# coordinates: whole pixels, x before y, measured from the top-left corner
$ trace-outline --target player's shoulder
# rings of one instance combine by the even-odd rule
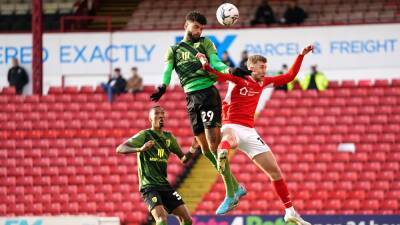
[[[202,44],[210,45],[210,44],[214,45],[214,44],[210,38],[208,37],[202,37],[201,36],[200,41]]]
[[[174,137],[174,135],[169,131],[163,130],[163,135],[166,137]]]
[[[146,128],[148,129],[144,129],[138,132],[143,135],[147,135],[150,134],[150,135],[154,132],[150,129],[152,128]]]
[[[132,136],[132,138],[137,138],[142,137],[146,135],[147,129],[145,130],[141,130]]]

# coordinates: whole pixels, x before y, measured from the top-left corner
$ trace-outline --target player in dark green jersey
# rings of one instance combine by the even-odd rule
[[[169,48],[166,57],[166,65],[163,76],[163,85],[159,87],[157,92],[153,93],[150,98],[154,101],[158,101],[165,92],[170,82],[173,69],[177,72],[182,87],[187,96],[187,109],[191,123],[193,132],[197,141],[200,145],[204,155],[208,158],[221,174],[226,188],[226,197],[216,212],[218,214],[224,214],[235,207],[239,198],[246,194],[244,187],[239,185],[231,173],[227,157],[227,151],[217,152],[221,137],[220,129],[221,125],[221,99],[218,90],[213,86],[217,78],[213,75],[202,69],[202,64],[196,55],[204,55],[213,68],[222,72],[228,72],[229,68],[219,58],[214,44],[209,38],[201,36],[204,27],[207,23],[205,16],[198,12],[194,11],[186,15],[185,30],[185,34],[183,40],[179,43]]]
[[[149,116],[152,128],[141,131],[117,147],[117,153],[123,154],[132,153],[137,153],[138,172],[139,182],[139,188],[143,199],[148,206],[149,210],[156,221],[156,225],[167,225],[167,214],[174,214],[179,220],[181,225],[191,225],[192,221],[188,210],[183,201],[181,196],[172,188],[167,179],[167,163],[170,153],[174,153],[185,163],[189,158],[191,154],[184,154],[180,148],[175,137],[169,132],[163,131],[164,119],[164,110],[159,106],[155,106],[150,111]]]

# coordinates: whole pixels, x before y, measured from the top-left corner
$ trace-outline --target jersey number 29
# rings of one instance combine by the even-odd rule
[[[214,115],[213,111],[206,111],[208,112],[203,111],[201,112],[202,120],[203,122],[207,122],[212,121]]]

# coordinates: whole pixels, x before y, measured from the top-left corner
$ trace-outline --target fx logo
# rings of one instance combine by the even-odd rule
[[[217,52],[219,57],[222,57],[223,52],[228,50],[231,45],[236,38],[236,35],[226,35],[224,39],[220,41],[218,39],[215,35],[209,35],[205,36],[207,37],[214,43],[216,48],[217,48]],[[175,38],[175,42],[178,43],[183,39],[183,36],[178,36]]]
[[[16,219],[12,220],[14,219],[10,219],[5,221],[5,225],[41,225],[43,224],[43,220],[42,219],[38,219],[34,221],[29,222],[28,220],[24,219],[19,219],[21,220]]]

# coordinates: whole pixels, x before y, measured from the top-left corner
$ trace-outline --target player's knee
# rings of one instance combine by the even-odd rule
[[[234,136],[230,136],[230,135],[225,137],[221,140],[223,141],[227,141],[231,147],[232,148],[236,148],[237,146],[237,142],[235,137]]]
[[[183,225],[192,225],[192,220],[189,216],[187,219],[186,217],[183,221]]]
[[[276,180],[280,180],[282,177],[282,175],[279,169],[276,169],[271,171],[270,170],[269,174],[271,178],[271,179],[275,181]]]
[[[218,148],[219,142],[218,138],[216,136],[210,135],[209,138],[209,148],[215,150]]]
[[[167,225],[167,216],[165,215],[162,215],[158,216],[155,218],[156,224],[157,225]]]

